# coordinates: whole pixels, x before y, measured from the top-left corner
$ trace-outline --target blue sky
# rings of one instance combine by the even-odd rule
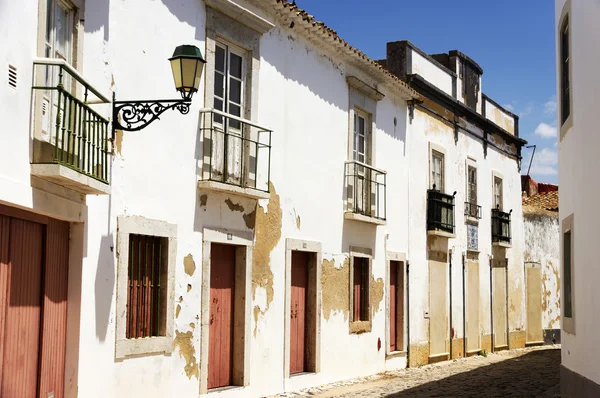
[[[297,5],[338,32],[341,37],[374,59],[385,58],[386,42],[407,39],[427,53],[437,53],[455,49],[462,51],[478,62],[484,71],[482,85],[483,91],[494,100],[520,116],[520,136],[537,147],[530,173],[536,181],[557,183],[555,54],[554,31],[554,2],[549,0],[508,0],[500,1],[462,0],[458,1],[436,0],[423,1],[403,0],[296,0]],[[523,148],[523,174],[527,173],[531,150]]]

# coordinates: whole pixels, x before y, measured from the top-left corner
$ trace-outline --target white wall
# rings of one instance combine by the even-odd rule
[[[485,102],[486,118],[490,120],[511,134],[515,135],[514,134],[515,121],[513,116],[507,113],[491,102],[486,100]]]
[[[429,159],[429,142],[445,148],[445,193],[451,195],[455,190],[455,238],[449,239],[448,248],[452,251],[453,327],[457,338],[463,337],[462,296],[462,255],[467,249],[467,230],[465,222],[464,209],[466,186],[466,163],[468,156],[476,161],[478,177],[478,203],[482,208],[482,218],[479,222],[480,320],[481,334],[490,334],[489,288],[489,259],[492,254],[491,229],[491,219],[493,171],[503,175],[504,193],[504,211],[513,210],[511,217],[512,248],[507,249],[509,284],[509,328],[511,332],[525,329],[524,280],[522,249],[523,238],[520,187],[520,176],[516,160],[510,158],[489,145],[486,157],[480,140],[460,131],[455,145],[453,128],[432,117],[417,107],[414,120],[409,127],[410,169],[410,198],[409,221],[411,229],[409,255],[410,263],[411,291],[427,292],[429,283],[427,254],[427,238],[425,221],[427,213],[426,201],[430,178]],[[429,309],[429,295],[422,294],[415,297],[411,295],[411,344],[428,340],[428,320],[423,318],[423,312]],[[476,126],[468,125],[469,129],[477,132]]]
[[[594,163],[589,160],[597,158],[597,149],[600,144],[600,137],[595,133],[597,124],[597,94],[600,88],[597,77],[597,72],[600,65],[600,55],[594,42],[588,38],[596,32],[596,27],[600,19],[600,4],[593,2],[570,1],[569,21],[570,25],[570,58],[572,98],[571,103],[572,127],[563,133],[567,134],[559,143],[559,183],[561,187],[560,210],[560,222],[573,213],[574,218],[573,275],[574,280],[573,295],[573,306],[575,329],[575,335],[563,331],[561,335],[562,351],[562,364],[569,369],[595,382],[600,385],[600,368],[596,366],[600,351],[600,346],[595,343],[600,322],[598,315],[598,300],[597,287],[600,282],[600,273],[588,265],[597,263],[597,253],[595,249],[595,242],[598,235],[597,210],[597,196],[600,190],[596,183],[598,171]],[[565,0],[557,0],[555,4],[556,26],[555,32],[557,39],[561,23],[560,18]],[[560,46],[557,41],[557,65],[559,65]],[[560,79],[557,77],[557,92],[560,93]],[[558,110],[562,108],[558,94]]]
[[[434,85],[452,97],[452,77],[448,71],[432,62],[428,59],[424,57],[418,52],[411,48],[412,65],[409,68],[410,72],[408,73],[418,74],[426,80]]]

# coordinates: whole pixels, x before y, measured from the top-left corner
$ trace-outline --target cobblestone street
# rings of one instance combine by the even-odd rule
[[[350,380],[292,393],[282,394],[276,397],[292,398],[309,396],[322,398],[331,397],[487,397],[560,397],[559,379],[560,345],[505,351],[495,354],[490,354],[486,357],[479,356],[429,365],[419,368],[405,369],[387,372],[365,378]]]

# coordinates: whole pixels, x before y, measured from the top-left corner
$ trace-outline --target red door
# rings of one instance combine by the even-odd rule
[[[4,339],[0,341],[1,363],[1,375],[0,396],[4,397],[35,398],[37,393],[38,378],[40,329],[42,296],[42,276],[44,237],[44,226],[33,222],[0,216],[0,295],[3,299],[0,303],[2,314],[0,318],[0,329]]]
[[[309,253],[298,251],[292,251],[291,281],[290,336],[290,374],[300,373],[306,371],[306,304],[308,285],[308,267]]]
[[[235,262],[235,246],[212,243],[211,249],[210,284],[210,305],[209,338],[208,389],[233,385],[233,342],[234,308]]]
[[[390,352],[397,351],[397,310],[398,296],[397,298],[398,290],[398,266],[396,262],[392,261],[390,263],[390,278],[389,311],[390,342]]]

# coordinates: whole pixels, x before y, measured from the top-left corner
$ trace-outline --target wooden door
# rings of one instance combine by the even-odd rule
[[[37,395],[42,291],[42,276],[44,237],[44,225],[14,218],[0,217],[0,291],[1,305],[0,328],[3,338],[0,342],[1,363],[0,368],[0,396],[5,397],[33,398]]]
[[[308,270],[309,252],[293,251],[292,254],[291,279],[290,340],[290,374],[300,373],[306,371],[307,345],[306,323],[307,305],[308,277]]]
[[[208,385],[209,389],[233,385],[233,358],[234,312],[235,268],[235,246],[213,243],[211,247],[210,286],[210,305],[209,338]]]
[[[526,286],[527,326],[527,343],[543,343],[542,318],[542,298],[541,271],[540,264],[532,263],[526,263]]]
[[[467,353],[477,352],[480,348],[480,328],[479,321],[480,299],[480,287],[479,262],[474,260],[468,260],[467,265],[467,305]]]
[[[499,349],[508,348],[507,321],[507,268],[501,265],[506,264],[506,260],[494,260],[494,262],[498,264],[493,269],[493,306],[494,342],[495,349]]]
[[[390,284],[389,305],[390,349],[391,352],[397,351],[397,336],[398,332],[397,327],[397,319],[398,285],[398,264],[394,261],[390,261]]]

